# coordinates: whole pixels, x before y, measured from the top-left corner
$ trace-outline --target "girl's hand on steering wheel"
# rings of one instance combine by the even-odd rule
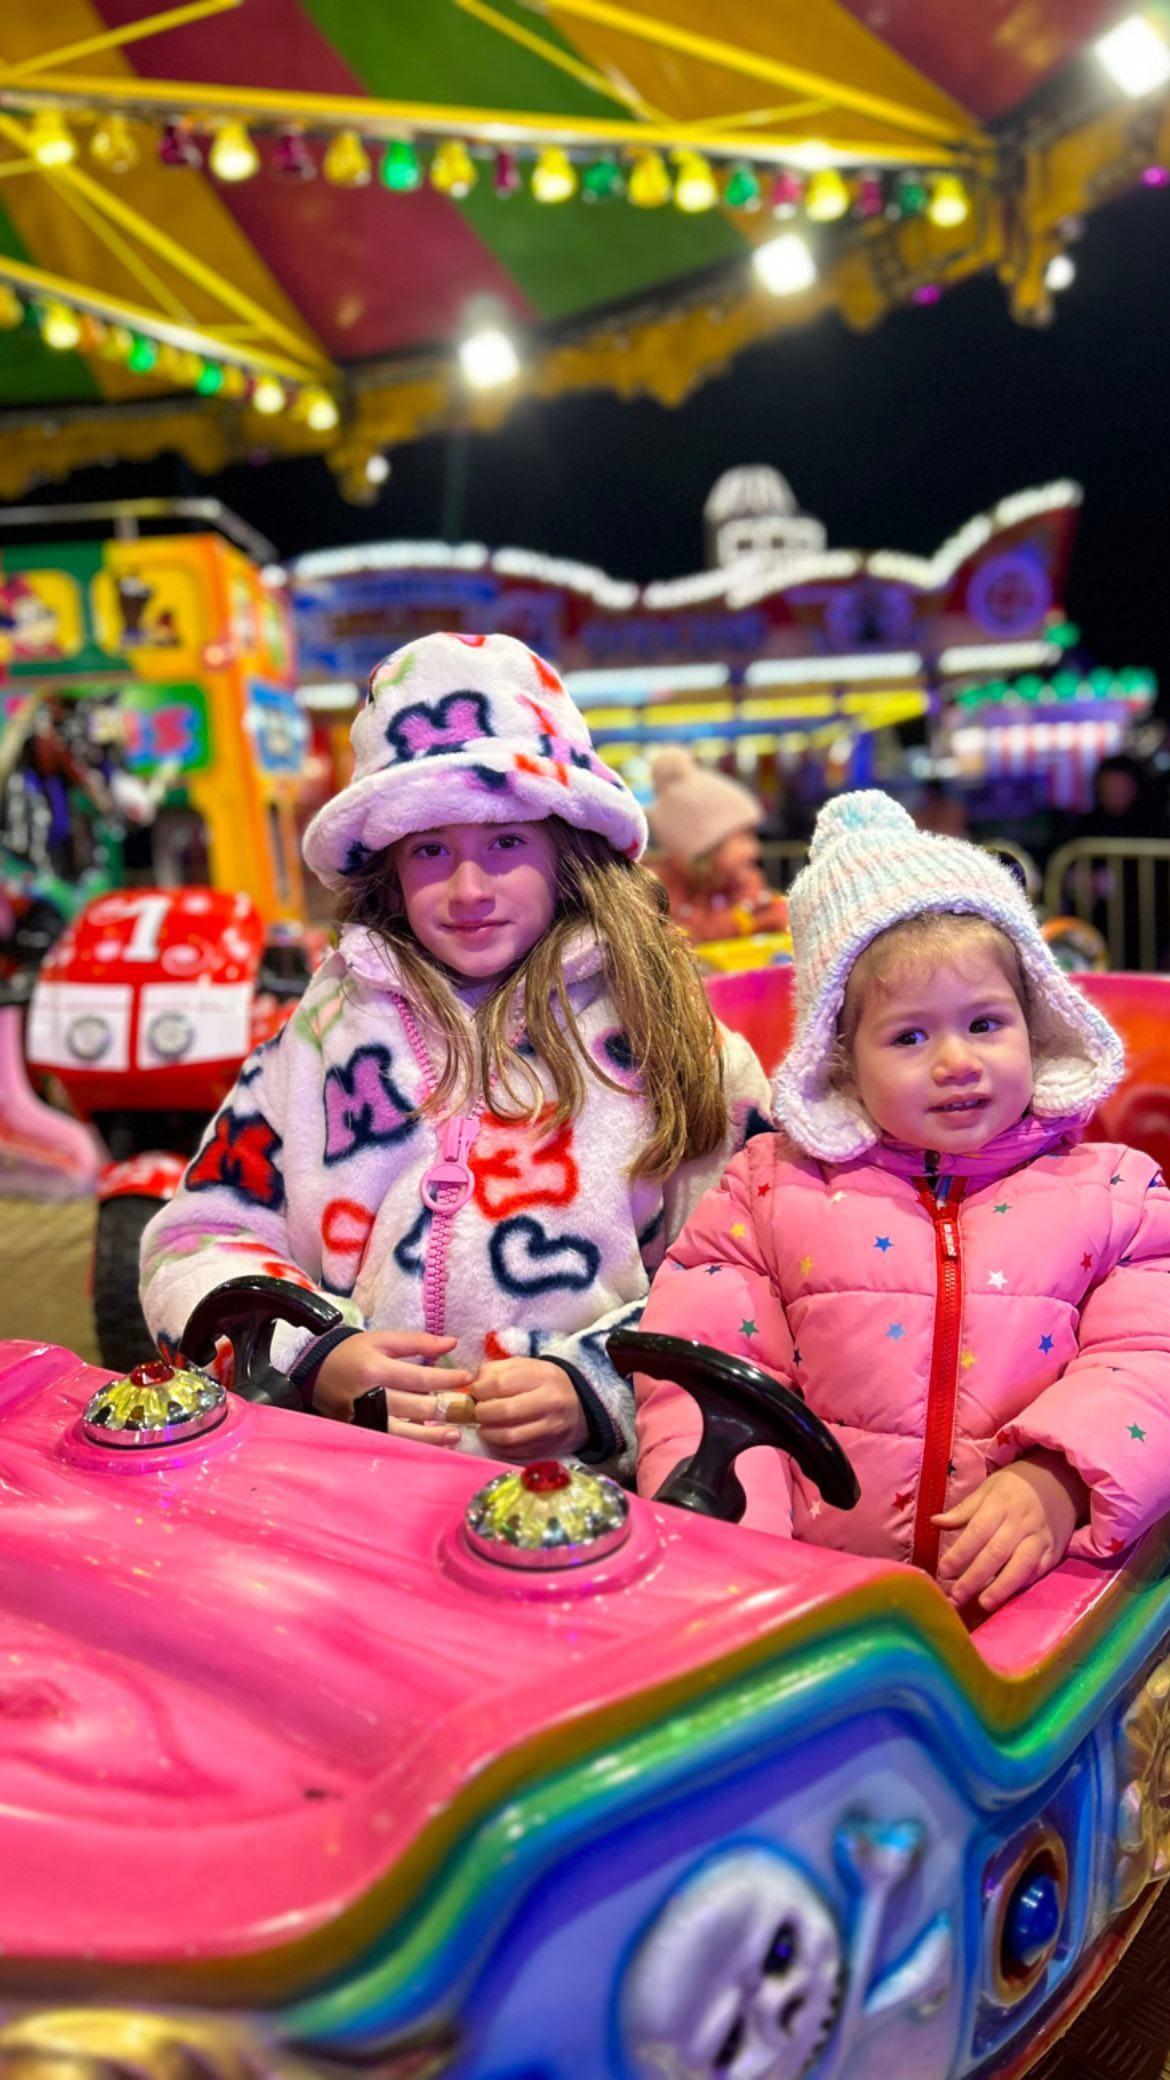
[[[582,1405],[568,1373],[551,1361],[519,1357],[491,1361],[483,1365],[471,1384],[482,1442],[489,1455],[522,1463],[543,1457],[563,1457],[580,1448],[588,1436],[588,1425]]]
[[[318,1413],[342,1421],[353,1421],[353,1401],[372,1388],[385,1390],[389,1433],[453,1449],[459,1443],[460,1429],[441,1419],[450,1395],[468,1393],[474,1376],[467,1370],[435,1369],[435,1363],[453,1349],[456,1338],[419,1331],[364,1331],[338,1344],[320,1365],[313,1390],[313,1407]]]

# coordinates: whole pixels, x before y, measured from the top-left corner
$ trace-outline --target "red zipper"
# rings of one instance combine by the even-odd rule
[[[914,1564],[932,1574],[936,1573],[941,1532],[930,1519],[944,1507],[953,1444],[958,1382],[958,1363],[963,1283],[958,1207],[966,1181],[955,1179],[949,1199],[940,1203],[928,1185],[919,1186],[919,1199],[933,1221],[937,1274],[933,1339],[922,1456],[911,1558]]]

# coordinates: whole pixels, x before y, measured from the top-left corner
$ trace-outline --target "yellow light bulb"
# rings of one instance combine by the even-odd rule
[[[565,150],[560,147],[547,147],[540,154],[531,176],[531,193],[537,201],[546,204],[555,204],[569,199],[576,191],[578,184],[577,173]]]
[[[132,169],[139,159],[139,149],[126,117],[116,112],[107,116],[95,129],[90,140],[90,154],[97,164],[116,174],[122,174]]]
[[[676,173],[674,189],[675,206],[684,213],[701,213],[715,206],[718,200],[718,188],[708,162],[700,153],[683,149],[675,154]]]
[[[43,107],[35,112],[29,135],[29,145],[33,158],[44,167],[57,167],[71,164],[77,156],[77,144],[59,110]]]
[[[252,177],[259,168],[259,154],[245,127],[237,121],[227,121],[217,130],[208,155],[208,165],[217,179],[230,183],[244,181]]]
[[[813,174],[806,191],[805,208],[807,217],[813,222],[830,222],[843,217],[850,207],[850,191],[842,174],[835,168],[826,168]]]
[[[954,174],[940,174],[932,183],[926,214],[930,221],[941,228],[955,227],[965,222],[970,213],[970,202],[966,188]]]
[[[322,161],[322,170],[326,179],[332,184],[344,187],[361,187],[369,184],[372,177],[371,162],[360,137],[354,129],[345,129],[338,132],[330,141]]]
[[[339,411],[335,399],[323,388],[312,386],[303,392],[298,402],[299,414],[311,430],[324,432],[334,429],[339,424]]]
[[[660,154],[655,150],[645,149],[635,153],[627,189],[628,199],[637,207],[652,208],[661,206],[670,200],[673,192],[668,170]]]
[[[257,381],[251,394],[251,403],[254,410],[266,416],[280,413],[285,407],[287,400],[285,389],[274,377],[264,376]]]
[[[17,328],[23,323],[24,307],[20,299],[8,284],[0,282],[0,330],[9,330]]]
[[[219,395],[226,399],[236,399],[244,397],[247,390],[247,379],[244,371],[239,365],[232,363],[224,363]]]
[[[430,183],[439,191],[457,199],[467,194],[475,184],[476,170],[467,147],[462,140],[450,138],[442,140],[436,151],[430,167]]]
[[[66,351],[76,347],[81,339],[81,323],[77,313],[65,304],[54,302],[45,306],[41,314],[40,323],[41,336],[47,345],[57,351]]]

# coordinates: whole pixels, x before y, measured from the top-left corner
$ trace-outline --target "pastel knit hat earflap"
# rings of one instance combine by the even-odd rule
[[[668,857],[689,862],[702,858],[736,833],[756,829],[762,818],[762,808],[746,787],[714,769],[701,765],[683,748],[666,747],[652,759],[650,769],[655,795],[646,812],[653,841]]]
[[[1015,876],[991,854],[967,841],[920,832],[900,804],[877,790],[836,797],[822,808],[812,839],[809,862],[793,883],[788,896],[796,979],[796,1018],[793,1042],[773,1081],[775,1120],[803,1150],[822,1160],[845,1163],[861,1155],[879,1139],[879,1131],[854,1094],[833,1088],[829,1075],[848,975],[865,946],[892,925],[926,912],[976,915],[994,924],[1015,943],[1026,980],[1034,1072],[1032,1112],[1041,1117],[1085,1116],[1120,1081],[1124,1067],[1123,1045],[1111,1026],[1057,966]]]
[[[455,822],[536,821],[554,815],[578,829],[596,832],[624,857],[639,858],[647,841],[646,819],[628,786],[594,752],[588,728],[552,666],[511,636],[437,633],[419,639],[389,655],[371,674],[368,698],[350,729],[355,768],[349,784],[313,816],[304,836],[304,857],[324,884],[338,891],[375,854],[407,833]]]

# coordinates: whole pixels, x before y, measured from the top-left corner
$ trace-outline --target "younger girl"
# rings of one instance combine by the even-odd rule
[[[1010,873],[973,844],[917,832],[901,807],[877,792],[832,801],[817,822],[809,864],[789,892],[797,978],[797,1033],[774,1083],[774,1112],[783,1134],[754,1140],[697,1210],[657,1276],[641,1327],[698,1338],[761,1362],[834,1426],[859,1475],[861,1501],[852,1513],[829,1508],[780,1452],[753,1450],[740,1464],[751,1524],[837,1548],[911,1561],[935,1573],[953,1598],[990,1611],[1073,1552],[1109,1560],[1170,1507],[1170,1194],[1151,1159],[1132,1149],[1081,1139],[1090,1110],[1121,1078],[1120,1040],[1056,966]],[[639,1382],[639,1487],[652,1495],[698,1435],[694,1406],[674,1385]]]
[[[313,820],[305,836],[306,861],[341,898],[341,943],[315,976],[293,1020],[247,1062],[171,1203],[151,1221],[143,1240],[143,1306],[153,1334],[176,1346],[196,1301],[227,1278],[258,1269],[320,1289],[338,1303],[346,1324],[318,1340],[282,1325],[273,1354],[317,1410],[347,1421],[359,1394],[383,1389],[393,1432],[520,1460],[567,1452],[632,1471],[632,1399],[604,1350],[610,1328],[636,1320],[663,1248],[767,1103],[766,1079],[744,1042],[717,1032],[691,959],[661,911],[654,881],[636,862],[647,832],[635,797],[595,755],[585,725],[550,666],[512,637],[435,635],[408,645],[379,666],[353,730],[354,778]]]

